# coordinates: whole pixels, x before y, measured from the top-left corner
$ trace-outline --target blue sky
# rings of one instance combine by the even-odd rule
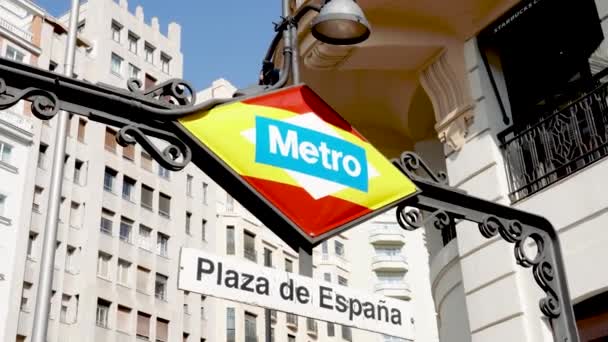
[[[238,87],[244,87],[256,82],[261,63],[268,45],[274,34],[272,21],[278,21],[281,13],[281,1],[274,0],[129,0],[129,8],[133,12],[136,5],[143,6],[147,23],[153,15],[159,18],[161,29],[164,33],[169,22],[174,21],[182,24],[182,51],[184,55],[184,78],[190,82],[199,90],[208,87],[213,80],[221,77],[228,80]],[[69,10],[70,0],[34,0],[37,4],[45,9],[51,14],[57,16]]]

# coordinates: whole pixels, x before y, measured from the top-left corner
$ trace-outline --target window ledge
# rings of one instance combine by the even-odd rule
[[[99,275],[97,275],[97,278],[103,280],[103,281],[111,283],[112,281],[112,280],[103,276]]]
[[[145,291],[140,289],[136,289],[136,292],[141,294],[143,295],[150,296],[150,294]]]
[[[0,224],[6,225],[7,226],[11,226],[11,219],[8,218],[3,216],[0,216]]]
[[[0,162],[0,168],[4,169],[12,173],[17,174],[18,172],[18,168],[5,162],[1,161]]]
[[[117,282],[117,286],[119,286],[123,288],[130,289],[131,289],[131,286],[128,284],[123,283],[119,282]]]

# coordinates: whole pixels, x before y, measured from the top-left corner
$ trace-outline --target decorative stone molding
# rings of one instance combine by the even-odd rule
[[[326,44],[318,42],[308,51],[304,57],[304,62],[307,67],[314,69],[331,69],[336,68],[344,61],[345,61],[354,49],[352,46],[338,46]]]
[[[438,133],[438,138],[442,143],[447,144],[450,149],[457,151],[465,144],[468,133],[468,129],[473,122],[474,114],[474,106],[471,104],[464,107],[459,108],[453,111],[443,118],[443,120],[435,125],[435,128]]]
[[[474,114],[473,109],[473,103],[466,89],[464,81],[461,77],[458,77],[448,58],[447,52],[445,51],[438,56],[436,60],[425,68],[420,75],[420,82],[431,100],[435,114],[436,123],[435,127],[440,141],[448,145],[449,148],[455,151],[459,150],[465,144],[469,126],[472,124]]]

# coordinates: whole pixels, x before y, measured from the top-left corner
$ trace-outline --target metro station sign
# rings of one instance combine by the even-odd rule
[[[198,142],[220,164],[245,187],[240,187],[244,200],[237,194],[233,195],[264,222],[268,227],[284,239],[295,231],[309,244],[313,245],[390,207],[395,203],[416,193],[416,186],[406,177],[345,120],[307,86],[296,86],[239,101],[233,102],[179,120],[183,130],[193,140]],[[227,180],[224,185],[225,171],[214,177],[221,186],[230,187],[238,182]],[[208,170],[208,165],[204,165],[203,169]],[[256,201],[251,194],[258,196]]]

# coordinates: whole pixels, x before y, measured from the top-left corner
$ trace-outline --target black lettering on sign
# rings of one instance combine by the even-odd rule
[[[391,323],[398,325],[402,325],[402,321],[401,314],[400,310],[394,308],[392,309],[391,310]]]
[[[365,318],[368,318],[375,319],[375,309],[373,304],[369,302],[365,302],[362,304],[363,310],[363,314]]]
[[[309,292],[307,288],[303,286],[298,286],[296,292],[296,296],[298,301],[303,304],[307,304],[309,301],[310,296]]]
[[[234,288],[238,289],[239,287],[239,275],[236,271],[232,270],[226,270],[225,286],[229,288]]]
[[[345,297],[341,295],[337,294],[336,295],[336,310],[339,312],[346,312],[347,308],[347,302]]]
[[[379,304],[378,303],[377,312],[378,310],[377,318],[378,320],[382,320],[382,312],[386,313],[385,314],[384,316],[386,322],[389,322],[388,312],[388,308],[386,306]]]
[[[319,287],[320,291],[320,307],[331,310],[333,309],[333,305],[331,304],[332,300],[332,295],[331,297],[332,289],[330,288],[322,286]],[[326,300],[330,300],[328,301],[326,303]]]
[[[286,300],[292,300],[293,302],[293,280],[291,279],[287,282],[283,282],[280,286],[280,291],[279,291],[282,298]]]
[[[253,275],[252,275],[244,273],[242,274],[243,280],[243,282],[241,286],[241,290],[247,291],[250,292],[254,292],[254,291],[253,287],[249,287],[249,285],[252,281],[254,279]]]
[[[269,295],[269,280],[263,277],[259,277],[258,279],[257,277],[256,291],[258,294]]]
[[[197,276],[197,281],[201,281],[203,273],[207,274],[211,274],[214,270],[214,264],[210,260],[203,258],[199,257],[198,259]]]
[[[349,319],[352,320],[354,316],[359,316],[361,313],[362,309],[360,301],[356,299],[352,299],[352,297],[349,301]]]

